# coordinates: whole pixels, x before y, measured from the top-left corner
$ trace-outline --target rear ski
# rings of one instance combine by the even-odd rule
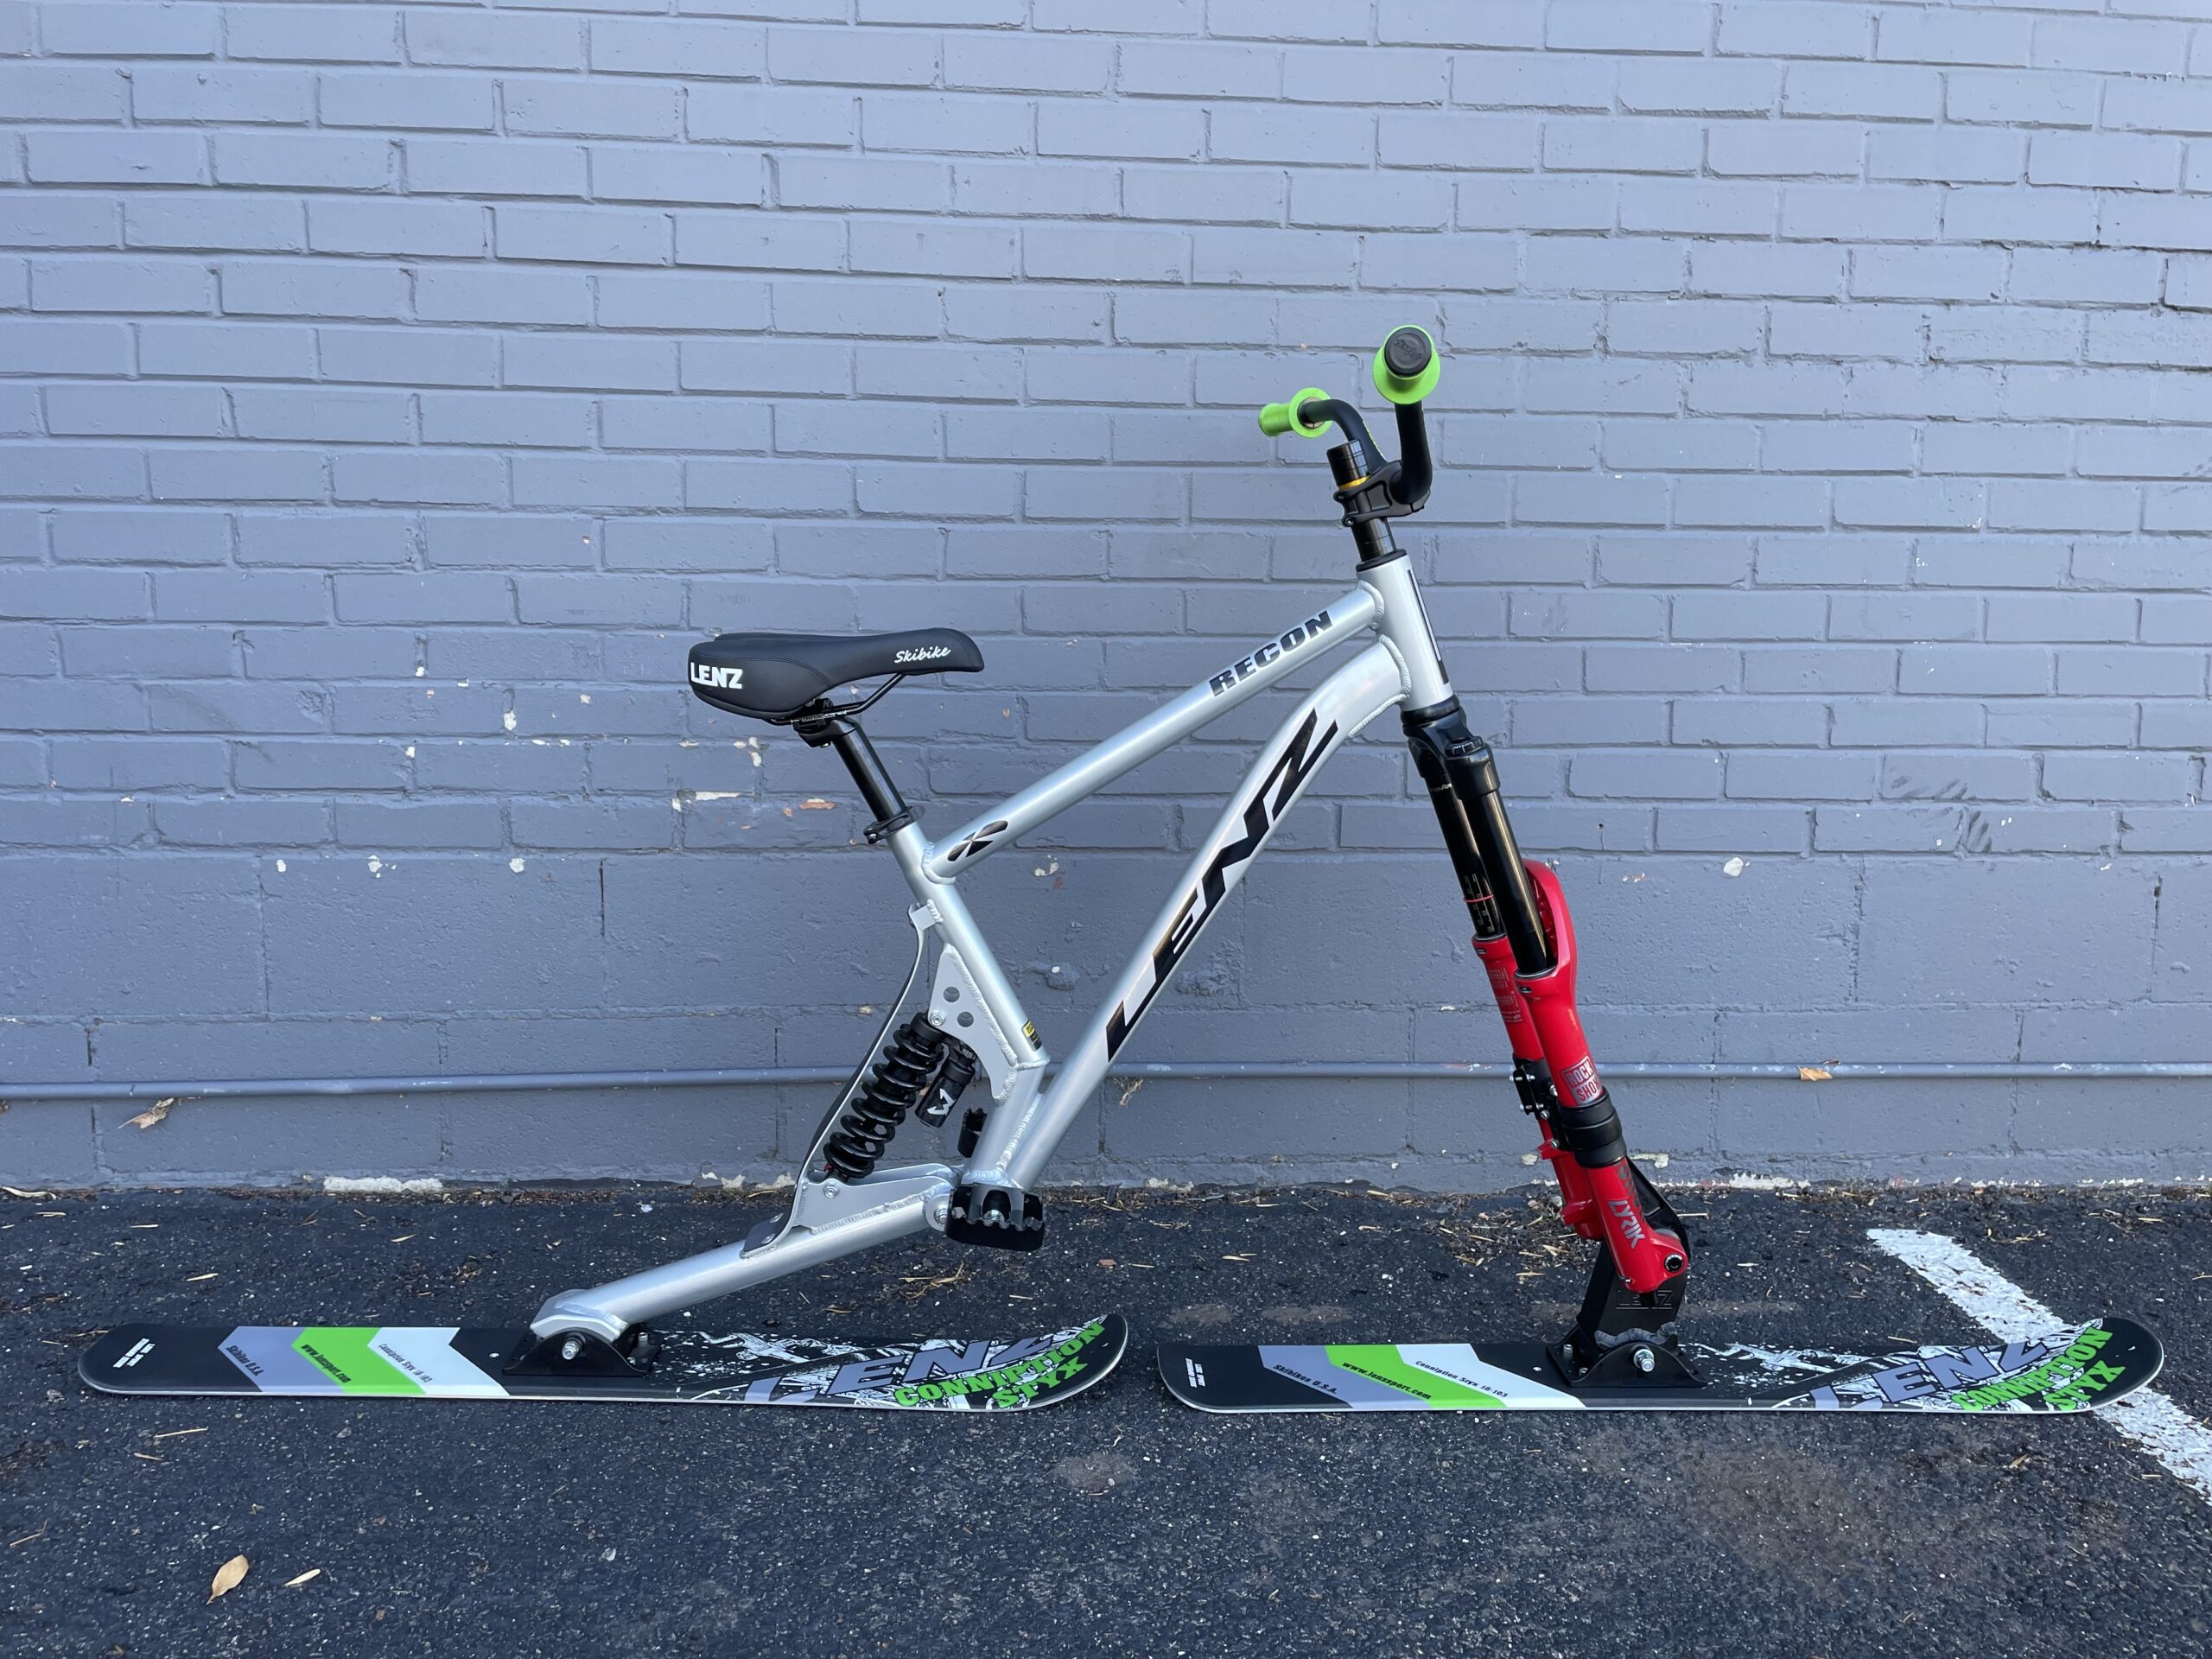
[[[102,1337],[79,1360],[81,1379],[105,1393],[156,1395],[371,1398],[580,1400],[965,1412],[1026,1410],[1058,1402],[1092,1386],[1110,1372],[1127,1346],[1127,1325],[1117,1313],[1031,1338],[878,1344],[745,1333],[718,1336],[685,1330],[659,1333],[649,1361],[639,1370],[612,1368],[613,1375],[550,1374],[531,1357],[539,1342],[527,1329],[435,1326],[358,1327],[122,1325]]]
[[[1217,1413],[1503,1410],[1890,1411],[1969,1414],[2082,1412],[2109,1405],[2150,1383],[2160,1369],[2164,1351],[2157,1336],[2130,1319],[2107,1317],[2032,1340],[1867,1350],[1866,1353],[1681,1343],[1677,1352],[1683,1365],[1630,1382],[1568,1382],[1551,1349],[1536,1343],[1194,1345],[1165,1344],[1157,1351],[1160,1372],[1170,1393],[1186,1405]]]

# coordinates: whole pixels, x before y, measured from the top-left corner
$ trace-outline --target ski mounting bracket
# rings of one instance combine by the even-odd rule
[[[1679,1321],[1686,1300],[1688,1273],[1685,1268],[1650,1293],[1637,1293],[1621,1279],[1611,1250],[1601,1243],[1577,1318],[1570,1331],[1547,1352],[1569,1388],[1674,1388],[1701,1386],[1701,1380],[1681,1352]],[[1638,1204],[1648,1221],[1669,1231],[1687,1247],[1689,1242],[1678,1214],[1633,1162],[1627,1166]]]
[[[632,1325],[614,1342],[586,1329],[559,1331],[522,1342],[503,1368],[503,1375],[516,1376],[620,1378],[649,1375],[658,1342],[652,1332],[644,1325]]]

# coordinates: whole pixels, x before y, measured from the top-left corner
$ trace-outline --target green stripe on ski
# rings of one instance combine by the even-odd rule
[[[1491,1408],[1504,1403],[1496,1395],[1466,1386],[1405,1362],[1395,1344],[1328,1344],[1324,1351],[1330,1363],[1343,1370],[1402,1391],[1438,1409]]]
[[[379,1327],[310,1327],[303,1329],[293,1343],[294,1349],[338,1382],[346,1394],[416,1395],[424,1392],[419,1384],[371,1350]]]

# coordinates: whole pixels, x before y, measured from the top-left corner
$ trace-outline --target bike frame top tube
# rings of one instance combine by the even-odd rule
[[[1363,585],[1343,595],[1189,690],[964,824],[944,840],[927,846],[924,863],[930,880],[945,883],[993,849],[1014,841],[1276,683],[1294,668],[1351,639],[1376,617],[1381,607],[1376,593]]]

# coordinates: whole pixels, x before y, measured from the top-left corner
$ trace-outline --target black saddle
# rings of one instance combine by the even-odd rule
[[[762,632],[727,633],[690,649],[689,680],[694,693],[710,705],[727,711],[772,721],[787,721],[841,684],[891,675],[978,671],[985,665],[979,648],[967,634],[950,628],[930,628],[870,635],[833,635]]]

